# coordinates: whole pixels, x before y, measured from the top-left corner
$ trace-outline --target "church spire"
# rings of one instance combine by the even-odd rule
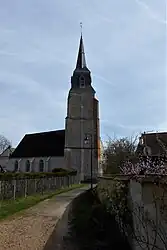
[[[76,65],[76,69],[81,69],[86,68],[86,62],[84,50],[84,46],[83,41],[82,33],[81,31],[80,43],[79,48],[77,61]]]
[[[87,68],[85,56],[84,49],[83,39],[82,32],[82,24],[80,24],[81,26],[81,35],[80,39],[78,55],[77,59],[76,66],[73,72],[73,76],[71,78],[71,88],[73,89],[78,88],[76,89],[80,88],[84,89],[86,87],[91,86],[91,73],[89,69]]]

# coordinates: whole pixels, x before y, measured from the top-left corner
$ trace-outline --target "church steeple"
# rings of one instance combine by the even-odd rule
[[[84,47],[82,32],[81,33],[81,34],[79,46],[78,54],[77,58],[76,67],[74,70],[73,75],[71,78],[71,85],[72,89],[77,88],[82,88],[82,89],[86,87],[91,86],[91,74],[89,69],[87,68],[85,56]]]
[[[81,33],[80,42],[79,48],[77,61],[76,65],[76,69],[81,69],[86,68],[86,62],[84,49],[83,38]]]
[[[65,130],[65,144],[64,157],[65,159],[64,163],[66,168],[75,168],[77,171],[77,176],[78,180],[84,180],[92,178],[96,178],[97,174],[98,164],[98,156],[97,152],[99,136],[99,132],[98,102],[95,98],[95,91],[91,84],[91,71],[87,67],[85,58],[83,38],[81,30],[81,35],[79,43],[79,50],[77,51],[77,55],[75,67],[71,79],[71,87],[69,91],[67,103],[67,112]],[[88,138],[88,143],[85,143],[85,138]]]

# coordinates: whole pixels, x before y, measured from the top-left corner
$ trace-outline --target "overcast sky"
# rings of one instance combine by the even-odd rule
[[[15,147],[23,136],[28,133],[59,129],[64,128],[64,122],[66,114],[66,100],[70,86],[70,77],[75,66],[80,34],[79,22],[83,21],[83,33],[87,63],[92,73],[93,85],[100,103],[101,136],[104,140],[108,136],[129,136],[134,133],[152,130],[167,130],[167,109],[166,56],[166,0],[69,0],[0,0],[0,133],[6,136]]]

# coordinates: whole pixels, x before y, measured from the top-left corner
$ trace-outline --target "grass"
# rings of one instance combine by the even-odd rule
[[[84,187],[86,185],[84,184],[75,184],[70,187],[65,188],[57,190],[56,191],[51,193],[39,194],[31,196],[27,196],[26,198],[21,198],[14,200],[10,200],[0,201],[0,220],[5,219],[5,218],[14,214],[18,212],[23,211],[28,208],[35,205],[40,202],[46,199],[51,198],[56,195],[78,188]]]

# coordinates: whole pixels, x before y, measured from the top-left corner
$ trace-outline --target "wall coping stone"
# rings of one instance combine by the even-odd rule
[[[102,175],[98,176],[99,181],[100,179],[109,180],[114,180],[127,181],[134,180],[144,183],[142,182],[147,183],[153,183],[158,182],[162,183],[166,182],[167,184],[167,175],[150,174],[148,175],[131,175],[127,174],[129,175],[115,174],[105,174],[107,175]]]

